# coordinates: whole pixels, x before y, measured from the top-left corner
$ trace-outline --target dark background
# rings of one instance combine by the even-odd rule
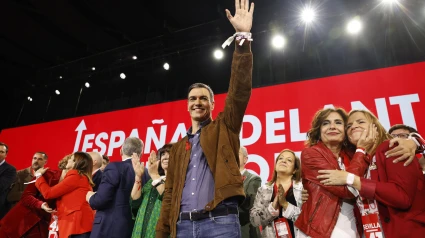
[[[1,75],[0,98],[1,108],[0,129],[32,124],[186,98],[188,86],[196,81],[209,84],[216,93],[227,92],[233,46],[224,49],[225,57],[220,61],[215,60],[212,54],[234,31],[223,10],[227,8],[234,14],[234,0],[185,1],[159,0],[152,1],[140,0],[85,0],[52,1],[30,0],[3,0],[0,4],[0,71]],[[253,86],[258,87],[416,62],[425,60],[425,2],[421,0],[401,0],[392,7],[382,4],[380,0],[322,0],[312,1],[256,0],[254,17],[252,50],[254,54]],[[310,3],[318,10],[316,23],[307,28],[299,20],[299,12],[303,5]],[[363,22],[363,31],[357,36],[349,36],[345,30],[347,20],[359,15]],[[270,44],[272,36],[279,32],[287,38],[286,47],[282,50],[273,49]],[[169,72],[161,67],[165,61],[171,65]],[[126,73],[126,79],[119,79],[119,73]],[[90,82],[91,88],[84,88],[84,82]],[[55,95],[54,90],[60,90],[60,95]],[[137,56],[137,60],[132,59],[133,54]],[[33,102],[26,100],[30,96]],[[341,88],[345,85],[334,85]]]

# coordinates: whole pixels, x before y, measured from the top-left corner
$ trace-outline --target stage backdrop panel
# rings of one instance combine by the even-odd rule
[[[286,147],[299,153],[304,147],[304,143],[312,118],[317,110],[325,107],[340,106],[349,111],[353,109],[368,109],[376,115],[387,129],[392,125],[400,123],[410,125],[425,134],[425,62],[342,75],[254,89],[245,115],[241,135],[241,144],[247,147],[249,154],[247,168],[260,175],[263,181],[271,179],[275,156]],[[143,161],[147,161],[150,151],[159,149],[164,143],[176,141],[185,135],[190,123],[186,100],[171,102],[57,121],[2,130],[0,140],[8,144],[10,148],[6,160],[18,169],[30,166],[32,155],[37,151],[45,151],[49,156],[48,167],[57,168],[58,161],[66,155],[75,151],[98,151],[111,157],[112,162],[120,160],[120,147],[126,137],[137,136],[145,142]],[[225,94],[215,95],[216,104],[213,116],[214,118],[224,107]]]

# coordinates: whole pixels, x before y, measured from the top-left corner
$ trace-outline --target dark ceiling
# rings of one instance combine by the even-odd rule
[[[189,84],[198,81],[209,83],[217,93],[226,91],[230,71],[231,49],[226,48],[224,61],[218,62],[212,59],[211,52],[234,32],[223,12],[227,8],[234,12],[234,0],[186,1],[159,0],[151,1],[59,0],[55,1],[27,0],[3,0],[0,4],[0,68],[2,75],[0,98],[3,105],[0,129],[161,102],[184,98]],[[288,82],[414,62],[425,60],[425,3],[420,0],[400,0],[400,6],[389,9],[380,4],[381,0],[322,0],[312,1],[256,0],[253,29],[254,75],[254,87]],[[297,20],[299,7],[310,2],[319,10],[317,23],[306,32],[304,25]],[[347,37],[344,31],[345,21],[354,16],[360,16],[364,23],[364,33],[356,37]],[[287,48],[283,51],[272,51],[269,42],[275,32],[283,33],[287,39]],[[164,71],[161,65],[168,61],[171,66],[170,71]],[[91,89],[83,89],[84,82],[91,82]],[[124,81],[118,77],[122,71],[128,76]],[[60,90],[62,95],[56,96],[53,90]],[[32,103],[27,100],[28,96],[33,98]],[[131,56],[138,56],[136,61]]]

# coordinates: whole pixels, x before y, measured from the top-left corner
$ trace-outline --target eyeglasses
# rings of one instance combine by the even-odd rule
[[[398,134],[391,134],[391,136],[395,138],[399,138],[408,139],[409,135],[410,134],[404,133],[400,133]]]

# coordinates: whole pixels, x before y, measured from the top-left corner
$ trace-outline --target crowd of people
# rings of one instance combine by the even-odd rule
[[[341,108],[321,109],[315,114],[300,159],[293,150],[284,147],[274,160],[272,179],[262,185],[261,178],[245,169],[249,155],[247,149],[240,144],[239,136],[245,111],[251,95],[252,77],[251,29],[254,5],[246,0],[235,0],[235,15],[226,10],[227,16],[237,33],[226,41],[225,46],[236,40],[228,93],[223,111],[213,121],[211,113],[214,109],[214,93],[208,85],[197,83],[188,88],[188,109],[191,119],[191,126],[184,137],[175,143],[165,145],[156,152],[152,151],[146,165],[140,161],[144,145],[140,138],[127,137],[119,151],[122,161],[109,163],[109,158],[97,152],[75,152],[64,157],[56,168],[46,166],[48,155],[40,151],[35,153],[30,167],[17,172],[5,159],[9,149],[6,143],[0,143],[0,237],[100,237],[207,237],[274,237],[350,237],[419,237],[425,235],[425,160],[422,155],[425,143],[415,129],[405,125],[395,125],[387,132],[372,113],[362,110],[354,110],[348,113]]]

